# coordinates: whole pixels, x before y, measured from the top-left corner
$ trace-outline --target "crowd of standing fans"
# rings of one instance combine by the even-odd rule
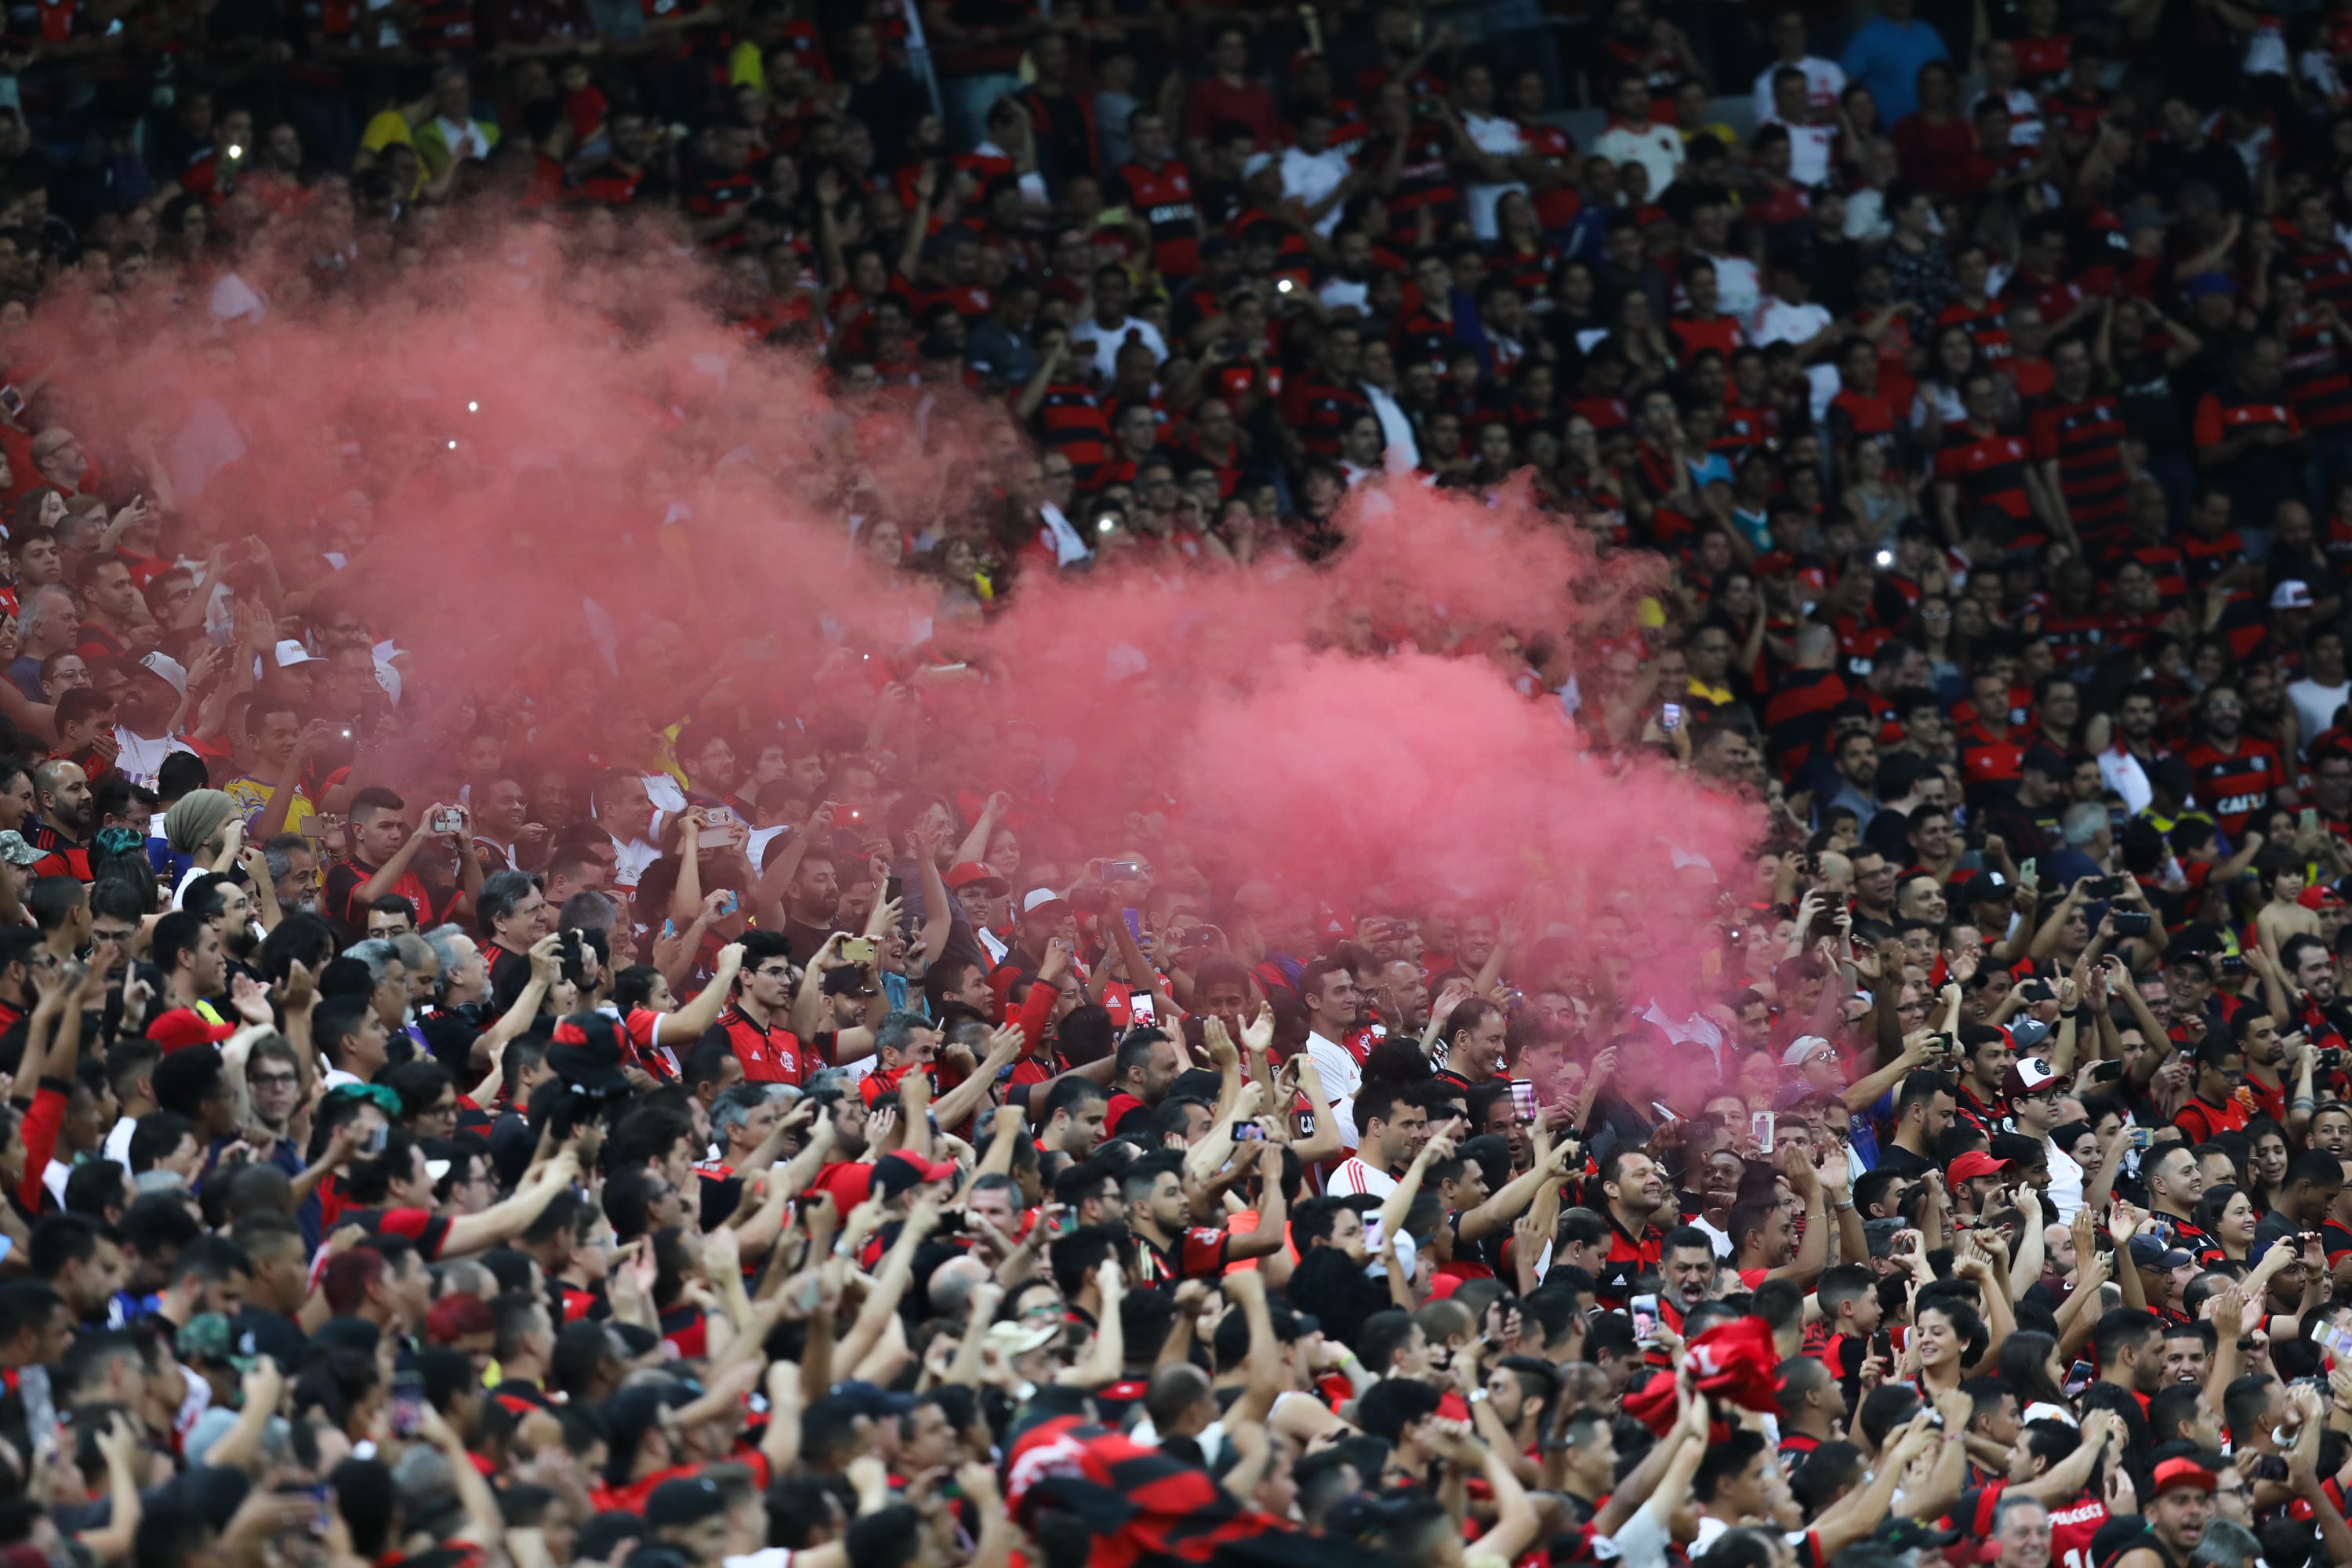
[[[2352,14],[2214,0],[1704,5],[1653,0],[1174,4],[1168,0],[44,0],[9,9],[0,54],[0,1568],[1199,1568],[1700,1563],[1706,1568],[2296,1568],[2352,1558]],[[835,624],[729,630],[589,600],[604,668],[503,645],[457,680],[393,560],[418,507],[414,429],[323,427],[356,478],[331,508],[282,509],[218,405],[110,406],[95,371],[170,340],[208,370],[296,365],[281,327],[359,321],[393,341],[520,233],[544,237],[576,284],[648,249],[746,360],[805,365],[845,428],[999,437],[934,514],[858,486],[824,550],[920,613],[921,637],[862,653]],[[1367,518],[1445,504],[1563,533],[1622,595],[1625,625],[1519,625],[1448,642],[1349,605],[1312,642],[1332,658],[1474,657],[1617,777],[1677,773],[1752,825],[1737,863],[1633,842],[1675,939],[1554,864],[1511,888],[1333,886],[1286,866],[1244,876],[1158,794],[993,709],[988,636],[1048,593],[1211,595],[1344,566]],[[689,467],[736,462],[708,408],[643,387],[568,387],[645,407]],[[649,605],[684,557],[681,506],[593,557],[639,562]],[[805,683],[764,663],[831,641]]]

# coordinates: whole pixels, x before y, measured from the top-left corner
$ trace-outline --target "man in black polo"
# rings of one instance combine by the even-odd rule
[[[1904,1079],[1895,1102],[1895,1134],[1882,1150],[1875,1170],[1904,1177],[1916,1177],[1937,1167],[1931,1152],[1937,1138],[1953,1123],[1957,1102],[1948,1079],[1940,1073],[1924,1070],[1912,1073]]]
[[[1639,1148],[1618,1147],[1602,1161],[1599,1179],[1612,1231],[1611,1247],[1605,1260],[1606,1270],[1597,1281],[1597,1297],[1606,1307],[1623,1307],[1635,1276],[1645,1269],[1657,1270],[1663,1262],[1664,1233],[1654,1219],[1670,1197],[1664,1176],[1648,1154]]]

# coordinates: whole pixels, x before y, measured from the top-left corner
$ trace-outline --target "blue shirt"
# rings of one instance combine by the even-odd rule
[[[1876,16],[1856,28],[1840,60],[1847,78],[1862,82],[1874,97],[1880,124],[1890,129],[1900,120],[1918,110],[1916,79],[1919,68],[1928,62],[1949,58],[1945,44],[1932,25],[1916,17],[1904,24]]]

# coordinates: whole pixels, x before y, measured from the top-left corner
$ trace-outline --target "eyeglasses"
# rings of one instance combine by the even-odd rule
[[[300,1081],[298,1075],[288,1073],[268,1073],[251,1076],[248,1081],[252,1088],[288,1088],[296,1086]]]

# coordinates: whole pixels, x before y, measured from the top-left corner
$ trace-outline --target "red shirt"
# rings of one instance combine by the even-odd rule
[[[801,1044],[790,1031],[781,1027],[763,1027],[742,1012],[739,1005],[731,1005],[720,1016],[710,1033],[725,1037],[741,1066],[747,1081],[801,1084],[805,1077]]]
[[[2200,742],[2189,748],[2185,755],[2194,777],[2198,805],[2213,815],[2217,826],[2227,837],[2237,838],[2252,814],[2268,805],[2274,792],[2288,782],[2275,744],[2261,738],[2241,735],[2233,752],[2224,752],[2209,742]]]

